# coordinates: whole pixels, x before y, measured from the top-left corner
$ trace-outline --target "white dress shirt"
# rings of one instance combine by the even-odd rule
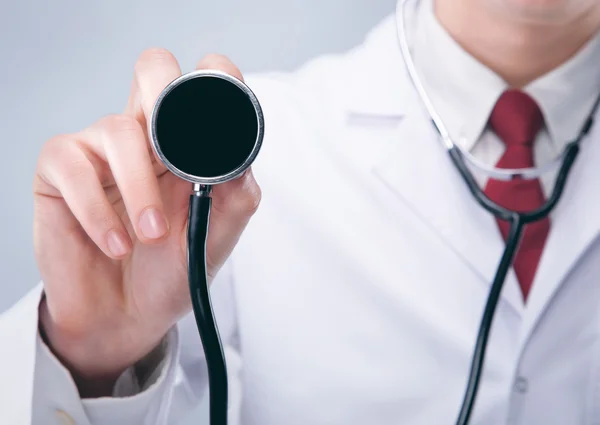
[[[224,345],[242,355],[244,400],[241,411],[243,425],[348,425],[409,423],[413,425],[452,424],[459,407],[480,315],[503,245],[493,219],[479,209],[453,171],[428,122],[416,112],[421,107],[405,75],[397,43],[393,16],[371,31],[364,44],[344,54],[320,57],[293,73],[272,73],[246,78],[263,105],[267,127],[264,144],[253,170],[263,190],[263,202],[210,291]],[[600,423],[600,362],[600,288],[593,282],[600,273],[600,205],[593,194],[597,188],[600,132],[597,128],[584,145],[558,213],[526,307],[514,276],[509,274],[497,312],[472,424],[572,425]],[[41,290],[40,285],[0,319],[0,341],[11,341],[0,353],[0,392],[8,403],[1,410],[11,423],[102,425],[124,424],[171,425],[205,396],[206,370],[193,317],[188,315],[166,336],[163,357],[139,384],[132,368],[119,379],[113,397],[81,401],[70,375],[37,336],[37,311]],[[417,64],[432,99],[455,139],[485,163],[496,164],[504,146],[484,128],[495,102],[507,85],[462,50],[437,23],[429,0],[420,3],[410,35]],[[595,39],[569,62],[524,89],[539,102],[548,127],[535,144],[536,162],[546,162],[576,135],[600,87],[598,75],[599,41]]]
[[[435,16],[433,0],[426,0],[421,3],[414,39],[414,59],[428,94],[455,142],[485,164],[493,166],[498,162],[505,149],[504,143],[488,128],[487,123],[497,100],[504,91],[510,88],[504,80],[464,50],[446,31]],[[566,63],[534,81],[522,89],[536,100],[544,116],[545,127],[541,130],[534,144],[534,162],[539,166],[549,162],[562,152],[566,145],[573,140],[581,129],[600,91],[600,79],[598,75],[598,65],[600,58],[600,36],[597,36]],[[552,191],[558,170],[554,169],[541,177],[541,183],[546,196]],[[476,172],[480,184],[485,186],[486,176]]]

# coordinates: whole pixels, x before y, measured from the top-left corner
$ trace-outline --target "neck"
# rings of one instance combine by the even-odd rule
[[[558,14],[561,18],[540,20],[521,16],[517,19],[506,11],[491,7],[490,1],[474,0],[436,0],[435,11],[437,18],[453,38],[474,57],[499,75],[512,87],[520,88],[564,63],[576,54],[600,29],[600,2],[592,1],[586,9],[573,13],[570,19],[566,19],[563,12]]]

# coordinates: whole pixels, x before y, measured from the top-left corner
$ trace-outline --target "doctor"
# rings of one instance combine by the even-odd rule
[[[215,189],[208,249],[214,303],[224,343],[241,357],[242,425],[413,425],[454,424],[461,403],[478,323],[504,243],[497,221],[476,204],[444,151],[408,78],[398,46],[395,16],[375,28],[360,46],[344,54],[317,58],[293,73],[271,73],[246,79],[263,104],[267,126],[265,143],[252,172]],[[43,282],[0,318],[0,422],[8,424],[174,424],[205,396],[206,372],[188,298],[184,237],[189,185],[168,173],[152,158],[145,130],[149,113],[160,90],[181,72],[174,57],[162,49],[144,51],[136,65],[130,98],[123,114],[106,117],[79,133],[54,137],[42,149],[35,177],[35,248]],[[414,0],[407,9],[408,37],[424,86],[455,140],[483,163],[502,168],[540,166],[554,158],[578,132],[600,90],[600,3],[592,0]],[[585,140],[562,199],[548,220],[528,229],[496,312],[472,424],[576,425],[600,423],[600,171],[600,125]],[[554,171],[520,186],[479,178],[487,193],[518,208],[535,208],[552,190]],[[217,68],[241,78],[239,70],[224,57],[212,55],[200,61],[199,68]]]

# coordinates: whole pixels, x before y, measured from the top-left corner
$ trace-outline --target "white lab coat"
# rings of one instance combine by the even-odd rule
[[[371,33],[364,44],[345,54],[317,59],[293,74],[269,74],[247,79],[264,106],[267,138],[253,170],[263,190],[263,203],[212,290],[224,342],[241,352],[242,425],[453,425],[461,402],[473,346],[482,310],[503,246],[494,219],[475,203],[441,146],[406,75],[396,41],[394,20],[390,17]],[[600,424],[600,202],[597,198],[600,179],[600,126],[596,126],[582,147],[562,200],[552,216],[552,228],[526,308],[514,274],[510,274],[497,309],[472,424],[575,425]],[[36,331],[39,287],[0,320],[0,411],[7,424],[55,423],[54,411],[60,409],[77,423],[106,423],[80,403],[70,381],[47,364],[36,365]],[[200,400],[206,381],[199,341],[190,315],[171,334],[171,353],[160,380],[146,393],[118,401],[106,400],[105,418],[113,414],[115,424],[168,424]]]

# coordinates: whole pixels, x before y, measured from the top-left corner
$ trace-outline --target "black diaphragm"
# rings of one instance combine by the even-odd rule
[[[151,122],[151,141],[156,154],[171,172],[190,182],[209,185],[225,182],[238,176],[250,166],[260,149],[264,131],[264,122],[261,107],[254,93],[240,80],[222,72],[211,70],[201,70],[180,76],[167,86],[156,101]]]

